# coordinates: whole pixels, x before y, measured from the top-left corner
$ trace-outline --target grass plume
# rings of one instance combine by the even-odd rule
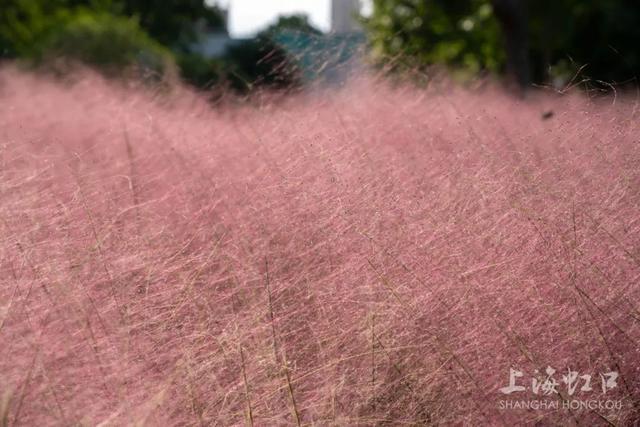
[[[169,425],[498,425],[531,424],[632,425],[640,416],[640,309],[640,138],[634,102],[618,92],[615,103],[573,95],[534,94],[527,100],[513,99],[491,86],[470,90],[436,84],[422,89],[363,77],[342,88],[275,98],[263,93],[256,102],[236,103],[230,99],[212,109],[201,96],[179,88],[168,94],[117,86],[90,75],[63,84],[5,69],[0,72],[0,421],[1,425],[122,424]],[[616,409],[537,411],[498,408],[511,366],[527,373],[519,381],[530,388],[532,378],[543,380],[546,366],[554,367],[558,381],[571,369],[593,376],[592,399],[601,395],[598,373],[619,371],[618,386],[606,394],[624,404]],[[556,400],[570,399],[562,382]]]

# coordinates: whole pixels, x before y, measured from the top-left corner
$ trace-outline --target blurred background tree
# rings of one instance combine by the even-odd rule
[[[297,63],[276,40],[280,35],[291,32],[313,36],[321,36],[322,32],[310,24],[307,16],[303,15],[280,16],[277,21],[262,31],[253,39],[249,39],[230,47],[225,57],[228,63],[232,65],[230,80],[233,86],[240,89],[249,89],[256,85],[263,85],[282,88],[295,88],[302,85],[302,75]]]
[[[307,16],[302,14],[292,14],[294,15],[280,16],[277,21],[261,32],[260,35],[265,36],[273,36],[285,31],[293,31],[310,35],[314,35],[318,36],[322,35],[322,32],[311,24]]]
[[[134,66],[146,73],[161,75],[174,68],[174,54],[195,38],[194,29],[195,19],[205,19],[211,25],[223,25],[222,13],[217,9],[207,7],[199,0],[162,1],[152,5],[148,2],[132,0],[2,0],[0,11],[0,52],[3,58],[24,58],[36,64],[59,70],[63,58],[92,66],[110,76],[125,74]]]
[[[504,75],[526,88],[530,83],[551,84],[560,88],[572,81],[603,87],[636,81],[640,64],[640,2],[635,0],[445,0],[373,0],[373,13],[363,21],[373,55],[382,62],[415,70],[433,66],[443,66],[457,76],[468,77],[486,74]],[[199,87],[227,82],[240,91],[260,85],[285,87],[300,85],[300,73],[295,60],[279,41],[283,34],[299,33],[321,38],[321,32],[311,26],[304,15],[283,17],[252,39],[233,42],[222,57],[212,58],[192,50],[200,30],[226,32],[224,11],[201,0],[167,0],[155,2],[144,0],[0,0],[0,59],[24,58],[36,64],[51,64],[51,58],[69,58],[95,67],[109,75],[126,74],[125,70],[136,68],[155,75],[163,75],[177,66],[184,80]]]
[[[296,83],[295,72],[285,52],[271,40],[270,33],[281,27],[311,28],[305,18],[297,16],[283,18],[256,38],[236,43],[223,58],[209,58],[192,51],[192,46],[198,39],[198,30],[226,32],[225,12],[215,5],[209,5],[201,0],[165,0],[157,2],[142,0],[0,0],[0,58],[9,59],[20,58],[47,70],[61,71],[69,65],[66,60],[87,64],[110,76],[129,75],[129,70],[136,68],[145,74],[160,77],[178,66],[183,80],[202,88],[225,82],[239,90],[246,90],[257,85],[288,86]]]
[[[257,86],[266,86],[278,88],[292,88],[299,87],[301,83],[298,70],[295,63],[280,46],[273,42],[271,38],[264,34],[260,34],[256,38],[244,40],[234,45],[230,46],[224,58],[227,65],[227,79],[233,88],[243,91],[249,91]]]
[[[196,39],[195,23],[202,20],[208,28],[224,28],[226,24],[223,11],[215,5],[208,5],[202,0],[164,0],[160,1],[138,0],[113,0],[116,12],[130,16],[137,17],[141,26],[155,39],[161,43],[172,48],[179,48],[184,49]]]
[[[507,73],[522,85],[552,83],[560,87],[567,83],[580,71],[580,77],[596,85],[621,84],[635,80],[640,69],[640,3],[636,0],[595,0],[587,2],[579,0],[374,0],[372,16],[364,20],[374,55],[381,60],[421,67],[441,64],[466,75],[474,75],[480,72]]]
[[[502,48],[498,25],[493,16],[490,4],[482,0],[373,0],[373,14],[364,21],[374,56],[382,60],[392,59],[410,68],[438,64],[443,64],[456,70],[461,70],[471,75],[484,70],[497,72],[504,62],[504,52]]]
[[[195,21],[204,20],[210,27],[224,27],[223,13],[217,6],[209,6],[200,0],[164,0],[160,2],[151,2],[144,0],[2,0],[0,11],[0,39],[5,57],[29,54],[32,49],[37,49],[43,35],[54,26],[59,25],[59,14],[68,15],[79,9],[83,9],[85,16],[94,13],[103,15],[107,13],[136,21],[142,30],[159,43],[172,48],[180,48],[195,40]]]
[[[97,68],[109,77],[123,76],[132,73],[141,73],[142,77],[158,80],[169,74],[175,74],[175,67],[171,52],[144,32],[134,19],[130,19],[104,12],[97,12],[82,8],[59,11],[51,22],[36,44],[32,46],[31,55],[36,64],[46,63],[50,70],[60,73],[67,72],[69,64],[65,61],[59,61],[58,58],[70,59]]]

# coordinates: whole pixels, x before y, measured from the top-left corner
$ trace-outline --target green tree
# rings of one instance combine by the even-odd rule
[[[94,67],[109,76],[120,76],[131,71],[139,72],[146,76],[153,76],[158,78],[174,69],[172,54],[143,31],[134,19],[117,16],[106,12],[95,12],[81,7],[69,12],[60,12],[54,21],[39,39],[34,48],[32,57],[39,63],[45,62],[56,71],[65,71],[68,65],[65,61],[61,63],[59,59],[77,61]]]
[[[5,58],[10,58],[32,54],[38,40],[42,35],[50,27],[51,23],[50,17],[58,12],[58,4],[55,2],[45,2],[41,0],[25,0],[21,1],[13,0],[2,0],[2,5],[0,8],[0,55]]]
[[[112,14],[111,10],[115,7],[111,0],[80,1],[74,0],[53,0],[49,1],[35,0],[3,0],[3,7],[0,11],[0,44],[3,56],[8,58],[19,57],[27,59],[34,64],[45,65],[49,70],[65,71],[72,62],[81,62],[94,67],[106,74],[112,76],[121,75],[133,69],[158,76],[173,68],[172,54],[159,43],[153,39],[140,27],[135,19]]]
[[[120,8],[120,12],[126,15],[137,17],[141,27],[147,31],[151,36],[168,47],[183,49],[191,42],[195,40],[195,23],[199,20],[203,20],[209,28],[221,29],[226,30],[223,12],[216,6],[209,6],[202,0],[163,0],[159,1],[139,0],[114,0],[115,6]]]
[[[287,52],[268,37],[262,35],[254,39],[245,40],[230,47],[224,58],[226,66],[226,77],[237,90],[248,91],[257,86],[266,86],[278,88],[289,88],[299,86],[301,82],[300,71]]]
[[[634,80],[640,68],[640,52],[637,47],[640,37],[640,3],[636,0],[595,0],[587,2],[580,0],[374,0],[373,16],[364,20],[374,54],[381,59],[395,58],[402,55],[411,66],[443,64],[451,68],[475,72],[483,70],[510,74],[524,85],[531,81],[538,83],[555,82],[559,84],[566,82],[580,70],[582,78],[588,78],[592,82],[621,83]]]
[[[373,14],[364,21],[368,34],[374,56],[382,60],[402,58],[411,67],[436,64],[443,64],[449,67],[475,73],[483,70],[498,71],[504,62],[504,54],[501,44],[498,25],[493,17],[490,4],[482,0],[373,0]]]
[[[184,50],[189,43],[195,40],[195,22],[202,19],[209,28],[224,29],[224,15],[218,7],[206,5],[203,0],[166,0],[155,2],[144,0],[1,0],[0,13],[0,54],[5,57],[13,57],[29,55],[38,45],[44,33],[50,30],[53,25],[58,25],[59,15],[69,15],[82,8],[86,13],[109,14],[135,19],[139,26],[158,42],[173,49]]]
[[[320,36],[322,32],[310,24],[307,15],[298,14],[286,16],[280,16],[278,20],[263,30],[253,39],[247,40],[230,47],[225,58],[226,62],[229,66],[229,73],[228,77],[234,87],[242,90],[246,90],[256,86],[266,86],[282,88],[296,87],[302,85],[302,73],[296,61],[291,56],[277,41],[278,36],[284,33],[294,33],[315,36]]]
[[[306,16],[298,15],[283,17],[262,32],[254,39],[235,43],[224,58],[208,59],[192,52],[189,47],[197,38],[196,29],[204,23],[207,29],[225,31],[223,12],[216,7],[207,6],[203,0],[167,0],[160,2],[151,2],[144,0],[0,0],[4,4],[0,11],[0,50],[6,58],[27,58],[62,72],[70,62],[57,60],[63,58],[88,64],[111,76],[122,75],[135,68],[158,76],[172,68],[172,56],[176,58],[185,80],[199,87],[204,87],[228,81],[237,89],[246,90],[258,85],[277,87],[290,87],[300,84],[300,74],[295,62],[285,50],[274,41],[274,36],[284,31],[294,31],[317,35],[322,33],[310,25]]]
[[[303,14],[292,14],[294,15],[279,16],[277,21],[270,25],[264,30],[259,33],[259,37],[271,37],[285,31],[292,31],[306,34],[319,36],[323,33],[311,24],[307,15]]]

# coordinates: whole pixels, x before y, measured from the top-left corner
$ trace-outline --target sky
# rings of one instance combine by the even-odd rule
[[[312,24],[323,31],[328,31],[330,27],[330,8],[331,0],[216,0],[221,6],[230,8],[229,25],[229,30],[232,37],[248,37],[253,35],[275,21],[279,15],[284,15],[296,13],[304,13],[308,15]]]
[[[312,24],[323,31],[329,30],[330,24],[330,0],[218,0],[217,3],[224,7],[229,7],[229,31],[232,37],[247,37],[253,35],[275,21],[280,14],[304,13],[308,15]]]

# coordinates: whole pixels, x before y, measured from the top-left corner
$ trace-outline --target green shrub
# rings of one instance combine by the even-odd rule
[[[443,64],[453,69],[465,71],[472,74],[485,70],[495,72],[499,70],[504,60],[498,25],[492,15],[491,8],[485,0],[434,0],[424,1],[412,0],[404,2],[397,0],[374,0],[374,13],[363,22],[367,30],[374,57],[379,60],[399,59],[410,68],[420,67],[424,65]]]
[[[109,76],[121,76],[134,70],[145,76],[154,76],[159,77],[173,72],[174,67],[172,55],[169,51],[146,34],[135,21],[129,18],[117,16],[104,12],[95,12],[83,9],[60,12],[48,28],[37,40],[31,56],[37,64],[53,67],[55,71],[66,71],[71,62],[79,62],[93,67]]]
[[[640,2],[636,0],[596,0],[592,1],[574,0],[535,0],[519,2],[525,6],[528,42],[523,53],[529,60],[531,77],[535,83],[553,83],[561,87],[570,81],[590,80],[591,84],[636,83],[640,69],[640,52],[637,46],[640,35]],[[507,58],[504,49],[506,35],[502,33],[492,6],[497,1],[483,0],[373,0],[374,10],[370,17],[363,20],[375,58],[385,65],[390,64],[400,69],[405,63],[409,69],[443,64],[450,69],[461,70],[470,75],[486,71],[495,73],[505,71]]]

